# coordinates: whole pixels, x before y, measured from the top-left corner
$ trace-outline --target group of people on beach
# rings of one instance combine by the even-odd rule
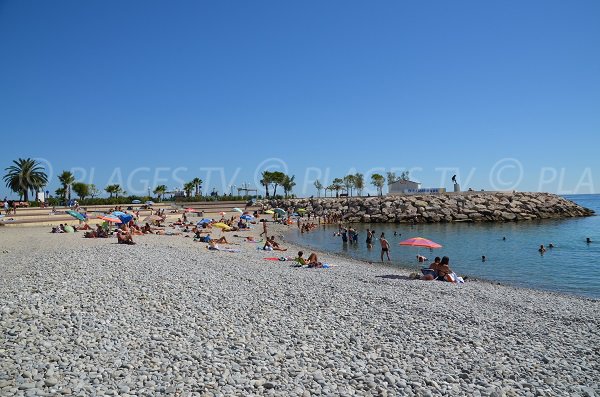
[[[422,268],[421,271],[424,274],[421,276],[421,280],[429,281],[433,280],[449,282],[465,282],[462,278],[456,275],[449,266],[449,261],[450,261],[448,256],[441,257],[443,258],[437,257],[435,258],[433,264],[432,262],[428,268]]]

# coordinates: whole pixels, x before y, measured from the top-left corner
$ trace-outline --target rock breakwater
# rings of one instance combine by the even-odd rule
[[[360,222],[369,223],[425,223],[448,222],[502,222],[587,216],[592,216],[595,212],[557,195],[548,193],[517,192],[513,193],[490,193],[445,194],[441,195],[394,195],[379,197],[306,198],[302,199],[261,200],[262,208],[305,209],[313,214],[322,216],[331,215],[341,217],[344,221],[354,223]]]

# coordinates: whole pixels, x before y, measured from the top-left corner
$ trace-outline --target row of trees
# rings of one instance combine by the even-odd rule
[[[36,192],[42,191],[48,182],[48,177],[42,166],[35,160],[30,158],[24,159],[20,158],[17,160],[13,160],[13,164],[5,169],[7,172],[3,179],[7,187],[16,193],[26,201],[29,201],[30,195],[35,196]],[[101,191],[93,184],[87,184],[76,180],[72,172],[68,171],[63,171],[58,177],[61,187],[55,190],[55,195],[64,201],[71,201],[73,191],[81,201],[87,198],[94,198],[100,195]],[[201,179],[196,177],[191,181],[185,184],[183,189],[188,197],[195,191],[195,196],[199,196],[202,183]],[[116,198],[127,194],[119,184],[113,184],[105,187],[105,191],[109,194],[109,198]],[[158,185],[153,192],[160,201],[167,191],[167,185]]]
[[[36,191],[41,191],[48,182],[47,175],[39,163],[31,158],[25,159],[18,158],[10,167],[6,168],[7,174],[3,177],[7,187],[28,201],[30,191],[34,196]],[[55,191],[55,195],[69,202],[74,191],[81,200],[98,197],[101,191],[95,185],[76,181],[74,175],[69,171],[63,171],[58,177],[61,187]],[[360,197],[365,187],[365,179],[363,173],[348,174],[342,178],[335,178],[330,185],[324,186],[318,179],[314,184],[319,196],[324,188],[326,197],[328,191],[335,192],[337,198],[342,189],[351,197],[355,190]],[[264,171],[260,182],[265,188],[266,198],[271,196],[269,189],[272,187],[272,197],[276,196],[278,186],[283,188],[285,197],[289,196],[296,184],[294,175],[288,175],[279,171]],[[372,174],[370,182],[377,190],[379,195],[383,195],[383,189],[386,179],[388,184],[401,180],[409,180],[409,171],[403,171],[398,178],[394,172],[387,172],[387,178],[380,174]],[[189,198],[194,191],[195,196],[199,196],[201,187],[203,181],[197,177],[183,185],[183,190]],[[105,187],[105,191],[109,194],[110,198],[127,195],[120,185],[114,184]],[[167,191],[167,185],[157,185],[153,192],[160,201]]]
[[[360,197],[365,187],[364,175],[360,173],[346,175],[342,178],[335,178],[329,186],[325,186],[317,179],[314,184],[320,198],[321,191],[324,190],[326,198],[328,189],[333,194],[334,190],[337,198],[339,196],[339,191],[344,190],[348,196],[353,196],[354,188]],[[383,195],[383,189],[386,179],[383,175],[376,173],[371,175],[371,184],[376,188],[379,195]],[[409,180],[409,172],[404,170],[398,178],[394,172],[387,172],[387,182],[389,184],[393,183],[399,180]]]
[[[276,195],[277,187],[280,186],[283,188],[285,197],[287,197],[291,193],[293,188],[296,184],[295,179],[295,175],[289,176],[282,172],[278,171],[264,171],[262,174],[261,185],[265,187],[265,195],[267,198],[270,197],[269,187],[273,186],[273,191],[272,196],[275,197]]]

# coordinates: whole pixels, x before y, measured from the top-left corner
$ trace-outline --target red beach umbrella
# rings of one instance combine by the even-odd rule
[[[403,241],[398,244],[401,245],[406,246],[423,247],[432,249],[437,248],[442,248],[442,245],[439,244],[427,239],[420,237],[414,237]]]

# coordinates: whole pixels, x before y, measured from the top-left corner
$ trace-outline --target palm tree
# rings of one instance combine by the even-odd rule
[[[154,189],[153,193],[157,195],[159,203],[161,201],[162,195],[164,195],[165,194],[167,190],[167,186],[165,185],[159,185]]]
[[[71,188],[73,184],[75,181],[75,179],[73,175],[70,171],[63,171],[58,177],[59,180],[62,186],[66,193],[66,200],[69,201],[71,200]]]
[[[3,178],[7,187],[24,198],[27,202],[29,198],[29,191],[35,192],[44,187],[48,183],[48,178],[42,167],[37,161],[30,158],[24,159],[19,158],[18,160],[13,160],[14,165],[6,168],[7,173]]]
[[[112,198],[113,197],[113,193],[114,194],[116,198],[122,191],[122,190],[119,184],[114,184],[106,187],[105,190],[110,196],[108,197]]]
[[[269,198],[269,186],[272,181],[273,176],[272,175],[273,173],[269,171],[263,171],[262,175],[262,179],[260,180],[261,186],[262,184],[265,188],[266,194],[266,198]]]
[[[371,177],[371,184],[376,187],[380,196],[382,195],[383,187],[385,183],[385,179],[382,175],[378,174],[372,174]]]
[[[194,181],[190,181],[192,182],[185,183],[183,186],[183,189],[187,197],[191,197],[192,192],[197,185],[195,185]]]
[[[330,185],[330,190],[335,190],[336,192],[336,198],[339,197],[339,190],[341,190],[343,186],[343,180],[340,178],[335,178],[333,181],[331,187]]]
[[[199,196],[201,185],[203,182],[200,178],[196,177],[190,182],[194,185],[195,191],[195,196]]]
[[[354,176],[354,185],[357,190],[359,196],[361,196],[364,188],[364,175],[361,173],[356,173]]]
[[[316,180],[314,183],[315,188],[316,188],[318,193],[318,197],[320,197],[320,192],[323,188],[323,186],[319,180]]]
[[[296,184],[294,180],[295,179],[295,175],[290,176],[286,175],[285,176],[283,180],[282,185],[284,189],[284,193],[286,197],[286,199],[288,195]]]
[[[352,175],[348,175],[343,178],[343,185],[344,185],[346,189],[346,193],[352,196],[353,191],[352,190],[355,185],[354,176],[354,175],[350,174]]]
[[[66,190],[63,188],[59,188],[55,190],[55,195],[61,199],[61,201],[65,201],[66,194]]]
[[[407,181],[410,179],[409,172],[408,170],[401,172],[400,180]]]

